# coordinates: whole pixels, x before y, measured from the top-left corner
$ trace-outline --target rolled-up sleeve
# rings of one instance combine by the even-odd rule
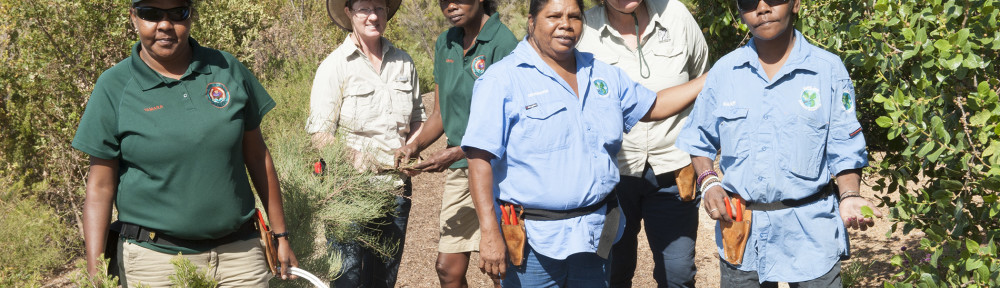
[[[343,101],[343,92],[341,88],[341,78],[339,68],[336,62],[328,58],[321,63],[317,70],[312,87],[310,98],[310,113],[305,128],[307,133],[327,132],[334,133],[337,128],[340,112],[339,110]]]
[[[469,148],[475,148],[486,151],[499,158],[504,154],[507,145],[510,126],[510,120],[506,113],[510,110],[511,97],[504,79],[493,76],[503,72],[488,73],[476,80],[473,91],[469,120],[462,142],[462,149],[467,152]]]
[[[834,74],[833,83],[834,83],[833,92],[834,97],[831,97],[830,134],[827,145],[827,156],[830,171],[834,176],[845,170],[867,167],[868,166],[866,144],[860,123],[857,119],[855,107],[855,91],[851,80],[845,68],[841,66]]]
[[[675,146],[693,156],[700,156],[715,159],[720,147],[718,124],[719,124],[718,118],[714,116],[714,112],[716,106],[713,85],[716,81],[714,76],[710,73],[706,82],[705,87],[699,94],[695,102],[694,106],[675,143]]]

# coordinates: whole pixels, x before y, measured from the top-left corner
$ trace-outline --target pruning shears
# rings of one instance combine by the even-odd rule
[[[507,203],[502,203],[500,207],[502,214],[501,216],[502,224],[507,225],[519,225],[518,218],[517,210],[513,204]]]
[[[728,201],[724,201],[726,208],[726,212],[729,217],[735,221],[743,221],[743,212],[745,209],[745,202],[742,198],[737,195],[732,195],[735,197],[729,197]],[[734,214],[733,210],[735,210],[735,218]]]

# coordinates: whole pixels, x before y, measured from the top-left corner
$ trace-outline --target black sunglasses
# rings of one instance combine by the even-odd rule
[[[152,22],[158,22],[162,20],[165,15],[170,21],[183,21],[189,19],[191,15],[191,10],[189,6],[184,6],[168,9],[163,9],[146,6],[140,6],[138,7],[133,7],[135,15],[141,19]]]
[[[758,5],[761,0],[736,0],[738,8],[741,12],[756,10]],[[772,6],[784,4],[789,2],[789,0],[762,0]]]

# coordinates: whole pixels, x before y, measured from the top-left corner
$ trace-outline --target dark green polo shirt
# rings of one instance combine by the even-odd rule
[[[463,55],[462,41],[464,36],[464,30],[459,27],[453,27],[443,33],[438,37],[435,48],[434,76],[439,92],[440,109],[444,131],[447,137],[447,143],[449,147],[460,146],[467,126],[473,87],[475,80],[484,73],[489,66],[510,54],[516,46],[518,42],[512,32],[500,20],[499,14],[494,12],[483,26],[472,47]],[[468,167],[467,160],[463,159],[452,164],[450,168],[463,168]]]
[[[119,160],[119,180],[115,199],[119,220],[149,228],[171,236],[192,240],[217,239],[234,232],[254,214],[254,199],[245,168],[242,143],[244,132],[258,128],[264,115],[276,104],[251,72],[229,53],[203,47],[191,38],[194,59],[180,80],[167,78],[154,71],[139,58],[139,43],[133,46],[132,55],[103,73],[96,83],[71,146],[95,157]],[[167,253],[198,253],[214,247],[177,247],[138,243],[144,247]]]

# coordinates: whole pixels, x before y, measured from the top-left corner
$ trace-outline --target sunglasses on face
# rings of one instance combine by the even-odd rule
[[[191,15],[191,10],[189,6],[184,6],[168,9],[163,9],[146,6],[142,6],[138,7],[134,7],[134,14],[141,19],[152,22],[157,22],[162,20],[166,16],[171,21],[183,21],[188,19]]]
[[[736,0],[738,8],[741,12],[753,11],[757,9],[758,5],[761,0]],[[772,6],[784,4],[789,2],[789,0],[762,0]]]

